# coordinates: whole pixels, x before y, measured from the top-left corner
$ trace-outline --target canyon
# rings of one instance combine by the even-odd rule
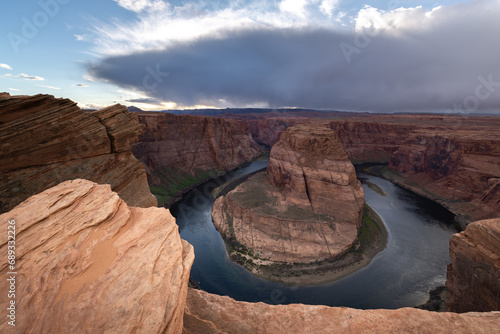
[[[261,148],[253,139],[246,124],[238,120],[229,120],[204,116],[174,115],[166,113],[153,113],[142,112],[138,114],[138,118],[142,125],[143,133],[139,138],[139,142],[133,148],[133,153],[144,165],[152,191],[157,197],[161,205],[168,207],[181,197],[187,189],[221,175],[251,161],[261,154]]]
[[[353,167],[334,132],[327,128],[319,128],[302,125],[288,128],[271,150],[267,172],[254,175],[224,196],[218,198],[213,205],[212,217],[216,228],[229,243],[240,245],[248,252],[255,255],[257,261],[264,260],[267,265],[278,262],[291,263],[309,263],[335,258],[347,251],[356,240],[360,228],[364,201],[364,194]]]
[[[292,117],[280,119],[270,116],[246,117],[254,138],[258,143],[273,146],[281,134],[287,128],[296,124],[315,124],[318,128],[326,124],[335,132],[353,164],[377,163],[388,164],[381,175],[394,182],[423,196],[438,202],[457,215],[457,219],[463,228],[472,221],[500,217],[500,157],[499,153],[500,147],[498,132],[500,121],[498,117],[487,117],[431,115],[365,115],[361,117],[338,117],[306,118]]]
[[[497,333],[500,312],[439,313],[409,308],[394,310],[359,310],[348,308],[293,304],[289,305],[238,302],[228,297],[215,295],[187,287],[190,267],[193,261],[193,248],[180,238],[173,218],[165,208],[130,208],[109,186],[78,179],[64,182],[28,199],[9,212],[0,216],[1,223],[15,220],[16,232],[23,237],[16,250],[16,326],[16,330],[25,333],[69,331],[73,332],[142,333],[276,333],[330,332],[335,333],[388,332]],[[471,224],[468,228],[486,231],[488,239],[499,239],[498,222],[485,221]],[[4,279],[0,284],[1,295],[6,295],[10,284]],[[483,294],[477,298],[496,295],[483,289],[468,292]],[[0,271],[5,278],[9,270],[7,264],[2,264]],[[7,321],[0,324],[1,332],[8,332]],[[0,306],[5,310],[9,301],[3,297]],[[498,250],[479,245],[492,252],[485,255],[498,254]],[[7,241],[3,240],[0,249],[5,253],[7,249]],[[477,256],[470,252],[463,253],[473,261]],[[486,262],[477,262],[479,271]]]
[[[157,202],[150,192],[147,183],[146,174],[142,165],[131,153],[132,144],[136,141],[141,128],[136,115],[127,111],[125,106],[116,105],[91,112],[83,111],[70,99],[57,99],[49,95],[21,96],[11,96],[4,92],[0,97],[0,189],[0,212],[8,211],[29,197],[64,181],[79,178],[84,178],[102,184],[111,184],[112,189],[118,192],[127,204],[140,207],[156,206]]]
[[[1,227],[6,232],[10,221],[16,221],[16,331],[27,333],[47,332],[172,333],[244,333],[309,332],[358,333],[362,331],[388,332],[497,333],[500,314],[498,310],[500,236],[499,219],[473,220],[498,217],[498,135],[499,119],[494,117],[406,116],[396,115],[346,119],[303,119],[267,120],[262,129],[245,121],[203,117],[138,114],[127,112],[125,107],[117,105],[94,111],[83,111],[72,101],[44,95],[14,97],[2,92],[0,96]],[[233,169],[261,154],[258,143],[276,147],[268,171],[256,185],[279,186],[283,192],[278,199],[290,198],[299,209],[308,205],[321,217],[339,214],[338,219],[356,219],[361,197],[349,159],[355,162],[383,162],[390,165],[379,172],[400,184],[446,205],[470,224],[450,241],[451,264],[448,268],[449,311],[470,313],[438,313],[408,308],[393,310],[358,310],[349,308],[306,305],[275,305],[242,302],[187,287],[194,256],[193,248],[180,238],[175,220],[166,208],[159,208],[149,189],[148,177],[152,188],[164,186],[172,171],[183,178],[166,197],[166,204],[188,188],[215,173]],[[306,156],[314,152],[302,152],[313,165],[303,165],[302,178],[290,162],[299,156],[300,148],[307,147],[303,133],[317,131],[341,145],[334,145],[335,161],[323,167],[320,155]],[[336,186],[348,188],[341,210],[333,211],[324,202],[324,178]],[[5,278],[0,284],[0,294],[6,297],[10,287]],[[10,245],[5,236],[0,243],[0,251],[6,255]],[[0,266],[0,272],[4,278],[10,271],[5,260]],[[7,310],[9,299],[0,298],[0,307]],[[2,322],[0,331],[9,332],[8,322]],[[319,192],[308,191],[311,179]],[[335,175],[324,172],[332,166],[337,167]],[[283,144],[276,144],[287,128]],[[141,143],[132,146],[140,132]],[[292,141],[294,131],[300,140]],[[132,149],[142,163],[131,154]]]

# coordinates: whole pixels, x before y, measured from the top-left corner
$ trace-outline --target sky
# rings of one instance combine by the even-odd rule
[[[16,95],[48,94],[71,99],[84,108],[97,108],[118,103],[150,110],[213,107],[305,108],[354,111],[403,112],[437,111],[446,112],[467,112],[500,111],[500,0],[442,0],[428,1],[406,0],[365,1],[351,0],[224,0],[206,1],[120,0],[4,0],[0,22],[0,90]]]

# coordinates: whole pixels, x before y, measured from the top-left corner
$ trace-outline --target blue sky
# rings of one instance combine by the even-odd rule
[[[230,107],[300,107],[328,109],[395,111],[400,109],[419,110],[427,109],[462,110],[496,109],[500,100],[499,50],[498,46],[500,1],[430,1],[398,0],[376,1],[321,0],[243,1],[81,0],[6,0],[0,16],[0,89],[15,95],[45,93],[74,100],[82,107],[103,106],[118,103],[149,109],[162,109],[201,106]]]

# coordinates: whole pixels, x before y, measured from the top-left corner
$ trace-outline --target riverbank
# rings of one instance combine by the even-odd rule
[[[462,232],[471,221],[471,217],[464,214],[456,210],[455,205],[460,204],[460,202],[447,199],[440,197],[414,182],[409,181],[404,177],[391,169],[386,165],[372,165],[361,169],[364,171],[375,176],[381,177],[397,185],[418,195],[433,201],[437,203],[454,214],[456,223]]]
[[[272,262],[256,258],[248,250],[226,242],[226,248],[230,259],[244,267],[255,275],[262,278],[290,285],[316,285],[336,281],[353,273],[368,265],[377,254],[386,248],[388,237],[388,233],[382,220],[378,214],[367,205],[365,203],[362,225],[358,236],[358,240],[348,251],[337,258],[307,264],[303,263],[289,264]]]

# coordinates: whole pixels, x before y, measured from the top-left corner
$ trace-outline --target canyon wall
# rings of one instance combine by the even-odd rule
[[[144,132],[140,137],[139,143],[134,146],[133,153],[145,166],[152,191],[163,205],[169,206],[191,187],[223,174],[253,160],[261,153],[261,149],[253,139],[246,124],[241,121],[201,116],[178,116],[166,113],[149,113],[143,112],[138,115]]]
[[[488,333],[499,333],[500,312],[456,314],[452,313],[441,313],[425,311],[413,308],[404,308],[396,310],[360,310],[342,307],[333,307],[295,304],[289,305],[270,305],[262,303],[256,303],[238,302],[228,297],[210,294],[200,290],[189,289],[184,318],[184,334],[247,333],[271,334],[280,333],[418,333],[448,333],[452,334],[461,333],[477,334]]]
[[[12,96],[3,93],[0,97],[0,189],[0,212],[6,212],[29,197],[64,181],[79,178],[85,178],[101,184],[111,184],[112,188],[130,205],[142,207],[156,206],[157,202],[149,190],[145,171],[142,165],[131,153],[131,148],[141,130],[136,115],[128,112],[124,106],[116,105],[92,112],[86,112],[77,107],[76,103],[67,99],[57,99],[49,95],[21,96]]]
[[[452,263],[448,265],[446,285],[449,291],[449,296],[446,303],[447,310],[453,312],[475,312],[500,311],[500,218],[475,222],[468,225],[464,232],[453,235],[450,241],[450,256]]]
[[[0,216],[0,223],[7,236],[7,226],[14,226],[17,236],[15,251],[16,261],[13,269],[4,260],[0,265],[0,272],[3,278],[0,283],[0,308],[5,312],[11,304],[10,300],[15,300],[15,332],[23,333],[182,333],[183,316],[190,270],[194,257],[193,247],[180,238],[175,220],[166,209],[152,207],[147,209],[130,207],[107,185],[101,185],[85,180],[78,179],[64,182],[28,199],[9,212]],[[0,332],[8,334],[13,327],[6,322],[13,320],[8,318],[0,323]],[[11,243],[3,236],[0,246],[0,252],[5,255]],[[15,298],[8,300],[7,295],[14,285]],[[6,281],[12,271],[17,272],[13,281]]]
[[[390,161],[389,168],[397,172],[402,178],[395,176],[394,180],[418,193],[422,194],[441,203],[457,214],[462,222],[468,222],[476,220],[499,217],[500,213],[500,139],[498,135],[499,126],[495,131],[483,131],[457,130],[433,134],[428,131],[416,131],[395,151]]]
[[[293,263],[308,263],[333,258],[347,251],[356,239],[361,224],[364,196],[360,182],[356,179],[355,170],[337,139],[335,133],[326,128],[319,128],[301,125],[287,129],[282,135],[278,143],[273,146],[267,172],[252,176],[226,195],[218,198],[214,204],[212,215],[215,226],[228,242],[242,245],[253,253],[260,259]]]
[[[388,163],[390,168],[385,170],[383,176],[400,185],[442,204],[456,214],[462,227],[475,220],[500,217],[500,166],[498,130],[500,126],[500,117],[476,117],[433,115],[365,115],[361,117],[343,117],[328,121],[323,118],[279,118],[262,116],[246,120],[257,142],[273,146],[283,131],[293,124],[314,124],[317,128],[326,125],[337,133],[340,142],[354,164],[371,163]]]

